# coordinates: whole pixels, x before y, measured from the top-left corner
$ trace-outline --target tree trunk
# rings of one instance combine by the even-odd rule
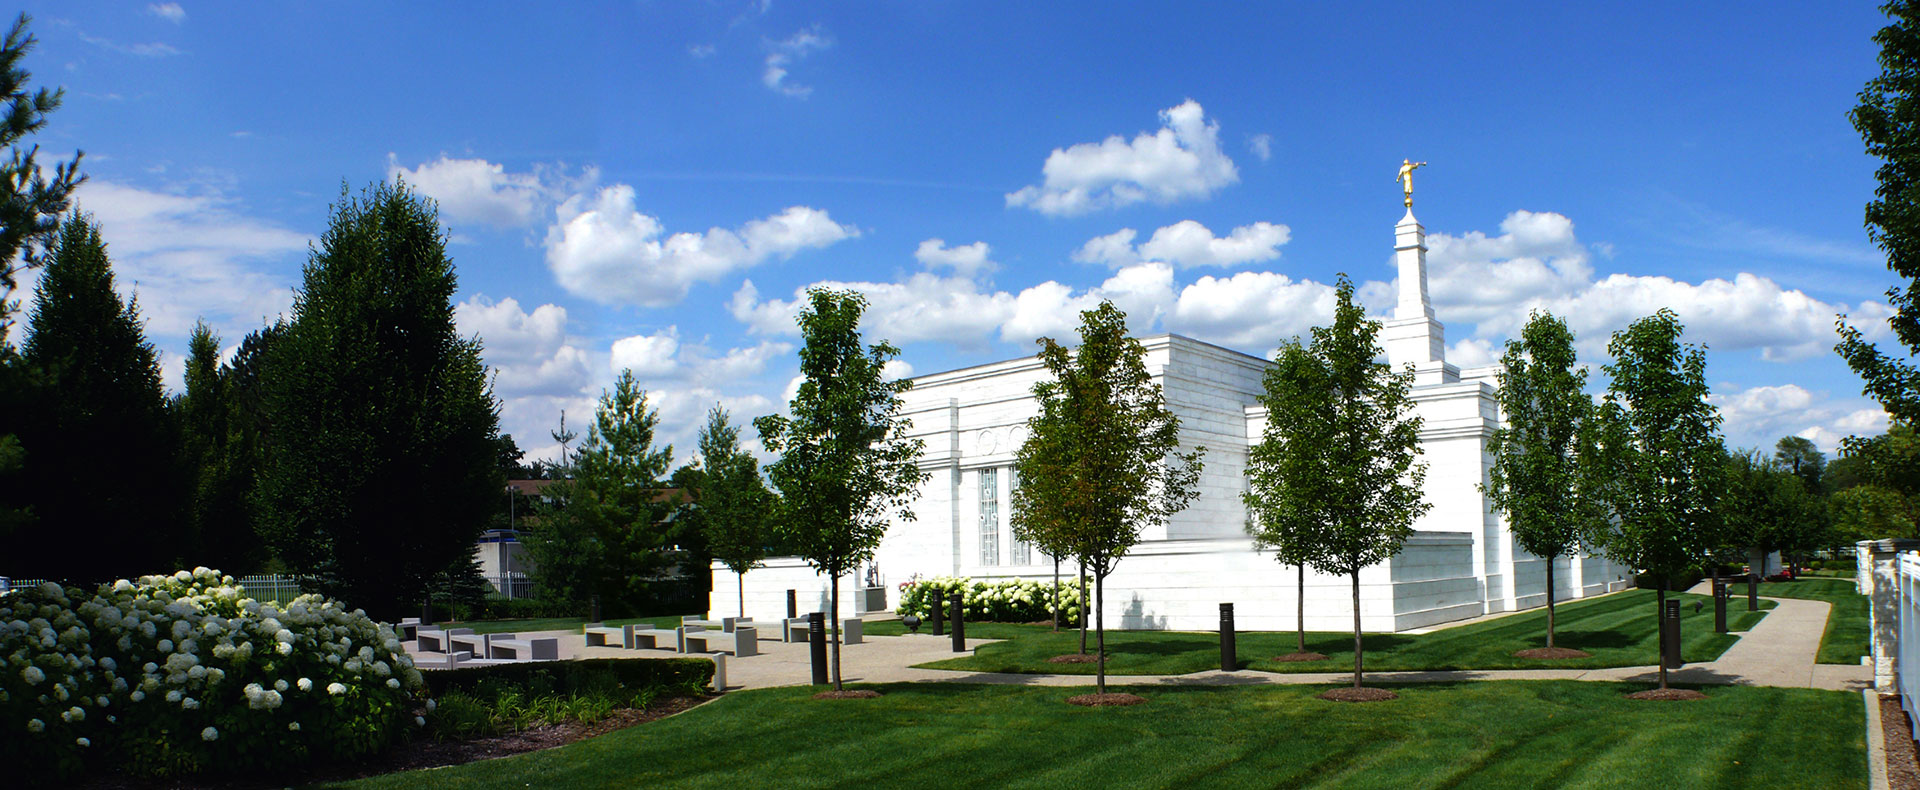
[[[1667,630],[1664,626],[1664,617],[1666,593],[1669,582],[1666,576],[1662,575],[1657,589],[1656,622],[1658,629],[1658,643],[1660,647],[1657,659],[1658,671],[1658,688],[1664,690],[1668,688],[1668,673],[1665,661],[1667,642]]]
[[[1555,647],[1554,637],[1555,627],[1555,599],[1554,576],[1554,558],[1549,557],[1546,562],[1546,580],[1547,634],[1546,647],[1550,650]]]
[[[1052,598],[1053,632],[1058,632],[1060,625],[1060,607],[1061,609],[1059,574],[1059,560],[1056,556],[1053,560],[1053,594]]]
[[[1353,688],[1362,688],[1362,662],[1363,650],[1361,632],[1361,625],[1359,579],[1359,573],[1357,569],[1350,573],[1352,585],[1354,643],[1354,671]]]
[[[830,614],[828,624],[832,654],[831,666],[832,670],[832,679],[835,691],[842,690],[839,622],[838,615],[838,582],[839,574],[830,576],[831,590]]]
[[[1106,693],[1105,673],[1104,630],[1103,606],[1104,600],[1104,575],[1098,575],[1096,579],[1096,624],[1098,657],[1097,666],[1097,693],[1102,695]]]
[[[744,606],[744,573],[736,573],[737,578],[739,598],[739,617],[745,620],[746,616]]]
[[[1080,654],[1087,654],[1087,619],[1085,611],[1087,607],[1086,584],[1086,572],[1084,560],[1081,560],[1079,568],[1079,596],[1081,617],[1080,630]]]
[[[1304,624],[1304,592],[1305,570],[1304,563],[1298,565],[1297,628],[1297,639],[1298,645],[1297,652],[1302,653],[1307,652]]]

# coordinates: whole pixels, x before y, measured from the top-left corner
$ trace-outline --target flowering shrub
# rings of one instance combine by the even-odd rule
[[[957,590],[964,592],[963,604],[968,620],[1008,622],[1050,621],[1052,617],[1054,584],[1049,580],[1014,579],[982,580],[960,577],[937,577],[930,579],[917,579],[903,584],[896,611],[900,616],[915,615],[925,620],[931,618],[931,608],[936,601],[945,601]],[[1076,623],[1080,615],[1080,596],[1077,579],[1063,579],[1059,585],[1062,624]]]
[[[77,775],[88,765],[112,765],[137,776],[168,777],[207,771],[230,772],[294,765],[314,760],[353,758],[379,750],[420,724],[415,711],[424,695],[422,679],[391,628],[319,595],[303,595],[283,607],[246,598],[231,576],[202,568],[101,586],[94,592],[51,584],[0,596],[0,764],[26,773],[27,783]]]

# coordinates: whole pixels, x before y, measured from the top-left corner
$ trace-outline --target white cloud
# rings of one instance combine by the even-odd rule
[[[565,307],[546,303],[527,313],[513,297],[494,302],[480,295],[455,305],[456,328],[464,336],[477,336],[482,343],[484,361],[495,370],[495,392],[505,400],[526,396],[577,397],[588,391],[592,378],[589,372],[589,354],[567,334],[568,317]]]
[[[91,36],[80,32],[79,37],[86,43],[111,51],[143,57],[165,57],[183,54],[182,51],[167,44],[158,42],[134,44],[121,44],[107,38]]]
[[[1185,220],[1159,228],[1148,241],[1135,247],[1131,242],[1138,234],[1129,227],[1090,240],[1071,255],[1074,261],[1105,264],[1114,268],[1120,268],[1148,260],[1168,262],[1180,267],[1213,266],[1230,267],[1248,263],[1272,260],[1280,256],[1279,248],[1290,240],[1290,229],[1285,225],[1261,222],[1235,228],[1225,237],[1215,237],[1207,227],[1194,220]]]
[[[1710,395],[1709,402],[1716,406],[1724,419],[1722,429],[1730,448],[1755,448],[1770,453],[1780,437],[1792,435],[1808,438],[1830,453],[1837,451],[1841,439],[1850,435],[1873,435],[1887,430],[1887,415],[1878,405],[1859,399],[1839,402],[1820,392],[1813,392],[1795,384],[1761,386]]]
[[[547,261],[558,282],[573,294],[602,302],[662,306],[680,301],[694,282],[709,282],[735,270],[751,267],[772,258],[787,258],[804,249],[825,247],[860,234],[856,227],[837,224],[822,210],[797,205],[764,219],[750,221],[736,231],[714,227],[702,234],[683,232],[660,238],[665,230],[657,219],[637,211],[633,187],[618,183],[601,189],[594,195],[574,195],[559,206],[545,241]]]
[[[1170,331],[1245,350],[1271,350],[1284,340],[1297,336],[1306,337],[1313,326],[1331,321],[1335,302],[1334,288],[1322,283],[1292,280],[1285,275],[1268,272],[1242,272],[1227,278],[1203,277],[1183,289],[1166,324]]]
[[[882,375],[885,380],[896,380],[910,378],[914,375],[914,366],[902,359],[893,359],[883,364]]]
[[[676,328],[670,327],[650,335],[632,336],[616,340],[611,346],[610,359],[613,370],[630,370],[638,378],[656,378],[672,374],[676,368],[675,356],[680,348]]]
[[[789,81],[789,67],[812,52],[829,48],[833,43],[823,35],[819,25],[799,31],[785,40],[767,43],[772,51],[766,57],[762,80],[768,88],[791,97],[804,98],[812,93],[812,87]]]
[[[699,59],[704,59],[716,54],[717,50],[715,46],[711,44],[695,44],[688,46],[687,51],[690,56]]]
[[[983,291],[971,277],[949,277],[921,271],[900,282],[862,282],[820,281],[795,290],[793,299],[760,301],[757,289],[749,279],[731,298],[729,308],[734,317],[756,333],[798,336],[797,314],[805,303],[805,289],[819,287],[860,292],[869,302],[860,323],[870,342],[882,339],[898,344],[926,341],[943,341],[966,347],[980,347],[990,332],[1014,314],[1014,298],[1007,293]]]
[[[148,4],[148,12],[153,15],[167,20],[176,24],[182,23],[187,15],[183,8],[176,2]]]
[[[149,335],[185,337],[202,317],[224,338],[231,341],[290,310],[298,268],[293,259],[306,250],[311,237],[235,211],[235,203],[218,195],[182,195],[148,190],[96,178],[82,185],[76,192],[75,205],[99,223],[123,294],[137,293]]]
[[[1251,136],[1248,141],[1249,150],[1264,163],[1272,158],[1272,135],[1263,133]]]
[[[1234,162],[1220,149],[1217,123],[1208,122],[1199,103],[1190,100],[1159,113],[1164,127],[1153,133],[1141,132],[1131,143],[1116,134],[1099,143],[1083,143],[1052,151],[1043,167],[1043,182],[1005,195],[1008,207],[1028,207],[1043,214],[1069,216],[1147,201],[1166,204],[1185,199],[1208,197],[1218,189],[1239,181]]]
[[[1446,361],[1462,369],[1492,365],[1498,362],[1500,357],[1505,351],[1504,347],[1496,348],[1490,340],[1477,338],[1467,338],[1446,347]]]
[[[387,178],[402,179],[420,193],[432,198],[438,203],[442,220],[451,225],[477,223],[501,227],[529,226],[540,219],[546,208],[558,199],[562,185],[548,182],[544,168],[528,173],[507,173],[503,165],[480,159],[455,159],[445,156],[410,169],[400,166],[395,155],[389,152]]]
[[[1024,345],[1040,337],[1052,337],[1063,342],[1077,342],[1080,312],[1096,308],[1102,300],[1111,301],[1126,314],[1130,332],[1137,335],[1150,332],[1174,302],[1172,268],[1165,263],[1151,262],[1122,268],[1098,286],[1076,293],[1068,286],[1052,280],[1023,290],[1015,300],[1015,314],[1002,325],[1000,335],[1003,340]]]
[[[941,267],[949,268],[962,277],[971,277],[995,271],[999,265],[989,259],[990,248],[986,243],[977,241],[968,245],[948,248],[942,239],[935,238],[923,241],[916,250],[915,258],[929,270]]]

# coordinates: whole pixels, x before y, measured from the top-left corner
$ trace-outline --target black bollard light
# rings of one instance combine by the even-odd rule
[[[598,623],[602,622],[600,611],[600,598],[598,594],[595,594],[590,597],[590,614],[587,622]]]
[[[1219,603],[1220,621],[1219,629],[1221,646],[1221,672],[1232,672],[1237,670],[1236,634],[1234,616],[1234,604],[1229,602]]]
[[[815,612],[807,614],[812,676],[813,685],[823,685],[829,682],[827,659],[827,645],[824,613]]]
[[[1748,611],[1758,611],[1757,596],[1758,575],[1754,573],[1750,572],[1747,579],[1747,591]]]
[[[964,639],[964,602],[962,593],[957,591],[953,595],[951,601],[951,618],[953,622],[952,646],[953,653],[965,652]]]
[[[1729,596],[1728,586],[1726,580],[1717,576],[1713,580],[1712,588],[1715,608],[1715,628],[1717,633],[1728,633],[1727,618],[1727,600]]]
[[[1681,615],[1680,602],[1677,598],[1666,600],[1661,624],[1666,636],[1664,642],[1665,654],[1662,659],[1668,669],[1679,669],[1684,665],[1681,659],[1681,632],[1680,621]]]
[[[945,626],[944,601],[936,597],[930,602],[931,620],[933,627],[933,634],[938,637],[946,634]]]
[[[791,620],[798,617],[797,610],[797,595],[795,590],[790,589],[786,591],[787,619]]]

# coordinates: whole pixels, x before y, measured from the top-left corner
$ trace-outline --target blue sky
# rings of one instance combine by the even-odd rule
[[[1347,272],[1374,308],[1390,307],[1392,227],[1403,211],[1393,174],[1402,157],[1431,162],[1416,174],[1416,213],[1429,232],[1432,295],[1456,364],[1485,364],[1536,306],[1570,317],[1588,363],[1603,364],[1606,335],[1665,305],[1710,349],[1709,374],[1731,444],[1768,447],[1783,434],[1808,435],[1830,450],[1842,435],[1882,430],[1884,416],[1832,350],[1834,314],[1845,311],[1885,342],[1883,291],[1894,282],[1860,225],[1875,166],[1844,116],[1877,68],[1871,35],[1886,22],[1872,4],[1119,4],[793,3],[757,3],[495,4],[26,3],[40,47],[26,61],[38,83],[65,85],[68,100],[37,140],[50,153],[87,150],[81,206],[100,221],[124,287],[136,292],[173,387],[193,320],[206,318],[230,345],[288,307],[307,249],[341,190],[400,176],[440,202],[460,280],[460,326],[485,341],[507,432],[541,456],[563,408],[580,425],[618,368],[632,368],[657,398],[664,437],[684,449],[714,401],[744,420],[779,409],[796,371],[795,293],[824,280],[869,293],[868,334],[901,344],[906,370],[923,373],[1026,355],[1039,335],[1070,336],[1079,309],[1112,297],[1142,333],[1175,331],[1258,355],[1330,316],[1333,278]]]

